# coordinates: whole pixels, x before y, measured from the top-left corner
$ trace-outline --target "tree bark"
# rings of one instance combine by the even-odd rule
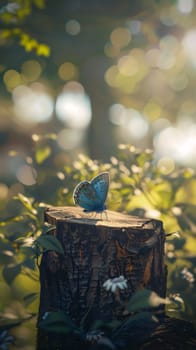
[[[64,310],[78,325],[87,312],[86,327],[96,320],[109,321],[115,319],[122,319],[124,310],[122,306],[116,298],[113,293],[108,293],[103,287],[104,281],[123,275],[127,280],[127,289],[120,291],[120,300],[127,301],[135,291],[141,290],[145,287],[153,290],[164,298],[166,293],[166,270],[164,260],[164,245],[165,237],[162,222],[157,220],[129,216],[115,212],[109,211],[99,214],[92,218],[80,208],[72,207],[51,207],[45,213],[45,218],[48,223],[56,225],[56,229],[53,233],[60,241],[64,250],[64,255],[60,255],[53,251],[48,251],[43,254],[40,269],[41,292],[39,318],[46,312],[51,311]]]
[[[123,305],[129,300],[133,293],[147,287],[164,298],[166,294],[166,283],[167,271],[164,261],[164,249],[165,235],[162,222],[157,220],[130,216],[110,211],[95,215],[84,213],[81,208],[73,207],[51,207],[45,211],[45,220],[49,223],[54,225],[55,229],[52,233],[61,243],[65,254],[59,254],[54,251],[47,251],[43,253],[40,268],[40,279],[41,287],[38,323],[37,350],[62,350],[66,349],[105,350],[109,349],[124,350],[145,350],[149,349],[188,350],[196,349],[196,333],[191,323],[186,321],[169,318],[165,315],[164,308],[159,308],[159,322],[153,325],[145,320],[139,319],[130,324],[127,320]],[[118,320],[122,321],[117,332],[111,333],[105,344],[92,343],[81,337],[59,333],[43,331],[39,326],[39,322],[45,313],[52,311],[64,311],[78,327],[82,326],[86,333],[92,327],[93,323],[100,320],[104,322]],[[122,274],[127,281],[127,288],[116,293],[104,289],[103,284],[106,280],[121,276]]]

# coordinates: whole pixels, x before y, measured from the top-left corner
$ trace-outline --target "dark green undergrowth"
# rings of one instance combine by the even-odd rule
[[[35,184],[31,186],[17,183],[16,179],[10,179],[4,182],[12,192],[5,201],[1,201],[0,240],[0,269],[1,273],[0,282],[1,295],[0,306],[0,342],[5,345],[1,349],[6,349],[13,340],[10,334],[15,338],[14,348],[26,349],[28,342],[32,344],[36,334],[35,325],[39,299],[39,282],[38,265],[43,251],[54,250],[60,254],[62,248],[58,240],[46,234],[54,228],[45,224],[43,215],[45,208],[51,205],[60,206],[73,205],[72,195],[74,187],[83,179],[89,180],[100,172],[108,171],[110,175],[110,187],[107,202],[108,209],[132,215],[155,218],[163,221],[166,234],[166,262],[168,266],[168,287],[167,294],[174,303],[168,305],[168,314],[195,322],[196,310],[195,297],[196,293],[195,276],[196,248],[195,238],[196,234],[196,195],[196,178],[194,169],[177,167],[173,169],[157,165],[153,152],[149,149],[141,151],[130,145],[119,145],[118,154],[107,163],[102,163],[96,160],[89,159],[86,155],[80,154],[74,161],[66,155],[64,164],[57,162],[58,154],[56,146],[55,134],[36,138],[34,152],[24,159],[24,163],[29,164],[35,174]],[[13,182],[15,186],[15,193],[13,193]],[[16,189],[20,188],[20,194]]]

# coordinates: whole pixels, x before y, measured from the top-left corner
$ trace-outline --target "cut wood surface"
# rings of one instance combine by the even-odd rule
[[[165,237],[162,222],[157,220],[130,216],[111,211],[96,214],[86,213],[79,207],[49,207],[45,213],[45,221],[56,226],[53,234],[60,240],[64,251],[63,256],[52,251],[48,251],[43,254],[40,269],[41,291],[39,317],[49,311],[62,310],[69,314],[72,319],[79,324],[84,315],[88,312],[87,323],[91,323],[98,319],[105,321],[122,318],[124,310],[122,306],[114,295],[103,288],[103,283],[107,280],[123,275],[127,281],[127,289],[120,291],[121,302],[129,299],[133,293],[145,287],[156,291],[159,295],[164,297],[166,292],[166,270],[164,260],[164,245]]]

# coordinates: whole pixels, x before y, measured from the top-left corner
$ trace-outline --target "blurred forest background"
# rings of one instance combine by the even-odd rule
[[[72,205],[72,190],[79,180],[96,175],[101,170],[111,170],[111,192],[109,196],[109,209],[120,210],[130,214],[145,215],[163,220],[167,233],[176,232],[166,244],[166,257],[169,268],[168,289],[180,308],[178,315],[196,323],[196,311],[194,296],[196,292],[195,279],[196,245],[195,241],[196,227],[195,209],[196,201],[196,153],[196,5],[194,0],[120,0],[47,0],[0,0],[0,7],[0,163],[0,207],[1,211],[0,236],[0,264],[1,268],[0,291],[0,331],[11,328],[11,333],[17,339],[12,348],[31,350],[35,348],[36,316],[39,299],[39,277],[35,261],[31,258],[36,255],[31,245],[40,235],[45,203],[56,205]],[[5,333],[0,340],[5,343],[9,333]]]

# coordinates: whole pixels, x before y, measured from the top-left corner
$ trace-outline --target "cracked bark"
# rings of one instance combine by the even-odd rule
[[[73,207],[52,207],[45,211],[45,220],[57,228],[52,232],[60,241],[64,250],[64,256],[52,251],[48,251],[43,254],[40,267],[40,275],[41,289],[39,315],[38,322],[46,312],[61,310],[68,314],[78,326],[85,315],[85,326],[86,330],[96,320],[110,321],[116,319],[123,319],[123,309],[111,292],[107,292],[102,286],[107,279],[123,275],[127,280],[128,288],[119,292],[121,300],[126,302],[134,292],[140,290],[145,287],[153,290],[164,298],[166,293],[166,269],[164,261],[164,248],[165,236],[162,222],[157,220],[130,216],[111,211],[107,211],[108,220],[102,220],[99,213],[95,218],[90,218],[89,214],[84,213],[81,208]]]

